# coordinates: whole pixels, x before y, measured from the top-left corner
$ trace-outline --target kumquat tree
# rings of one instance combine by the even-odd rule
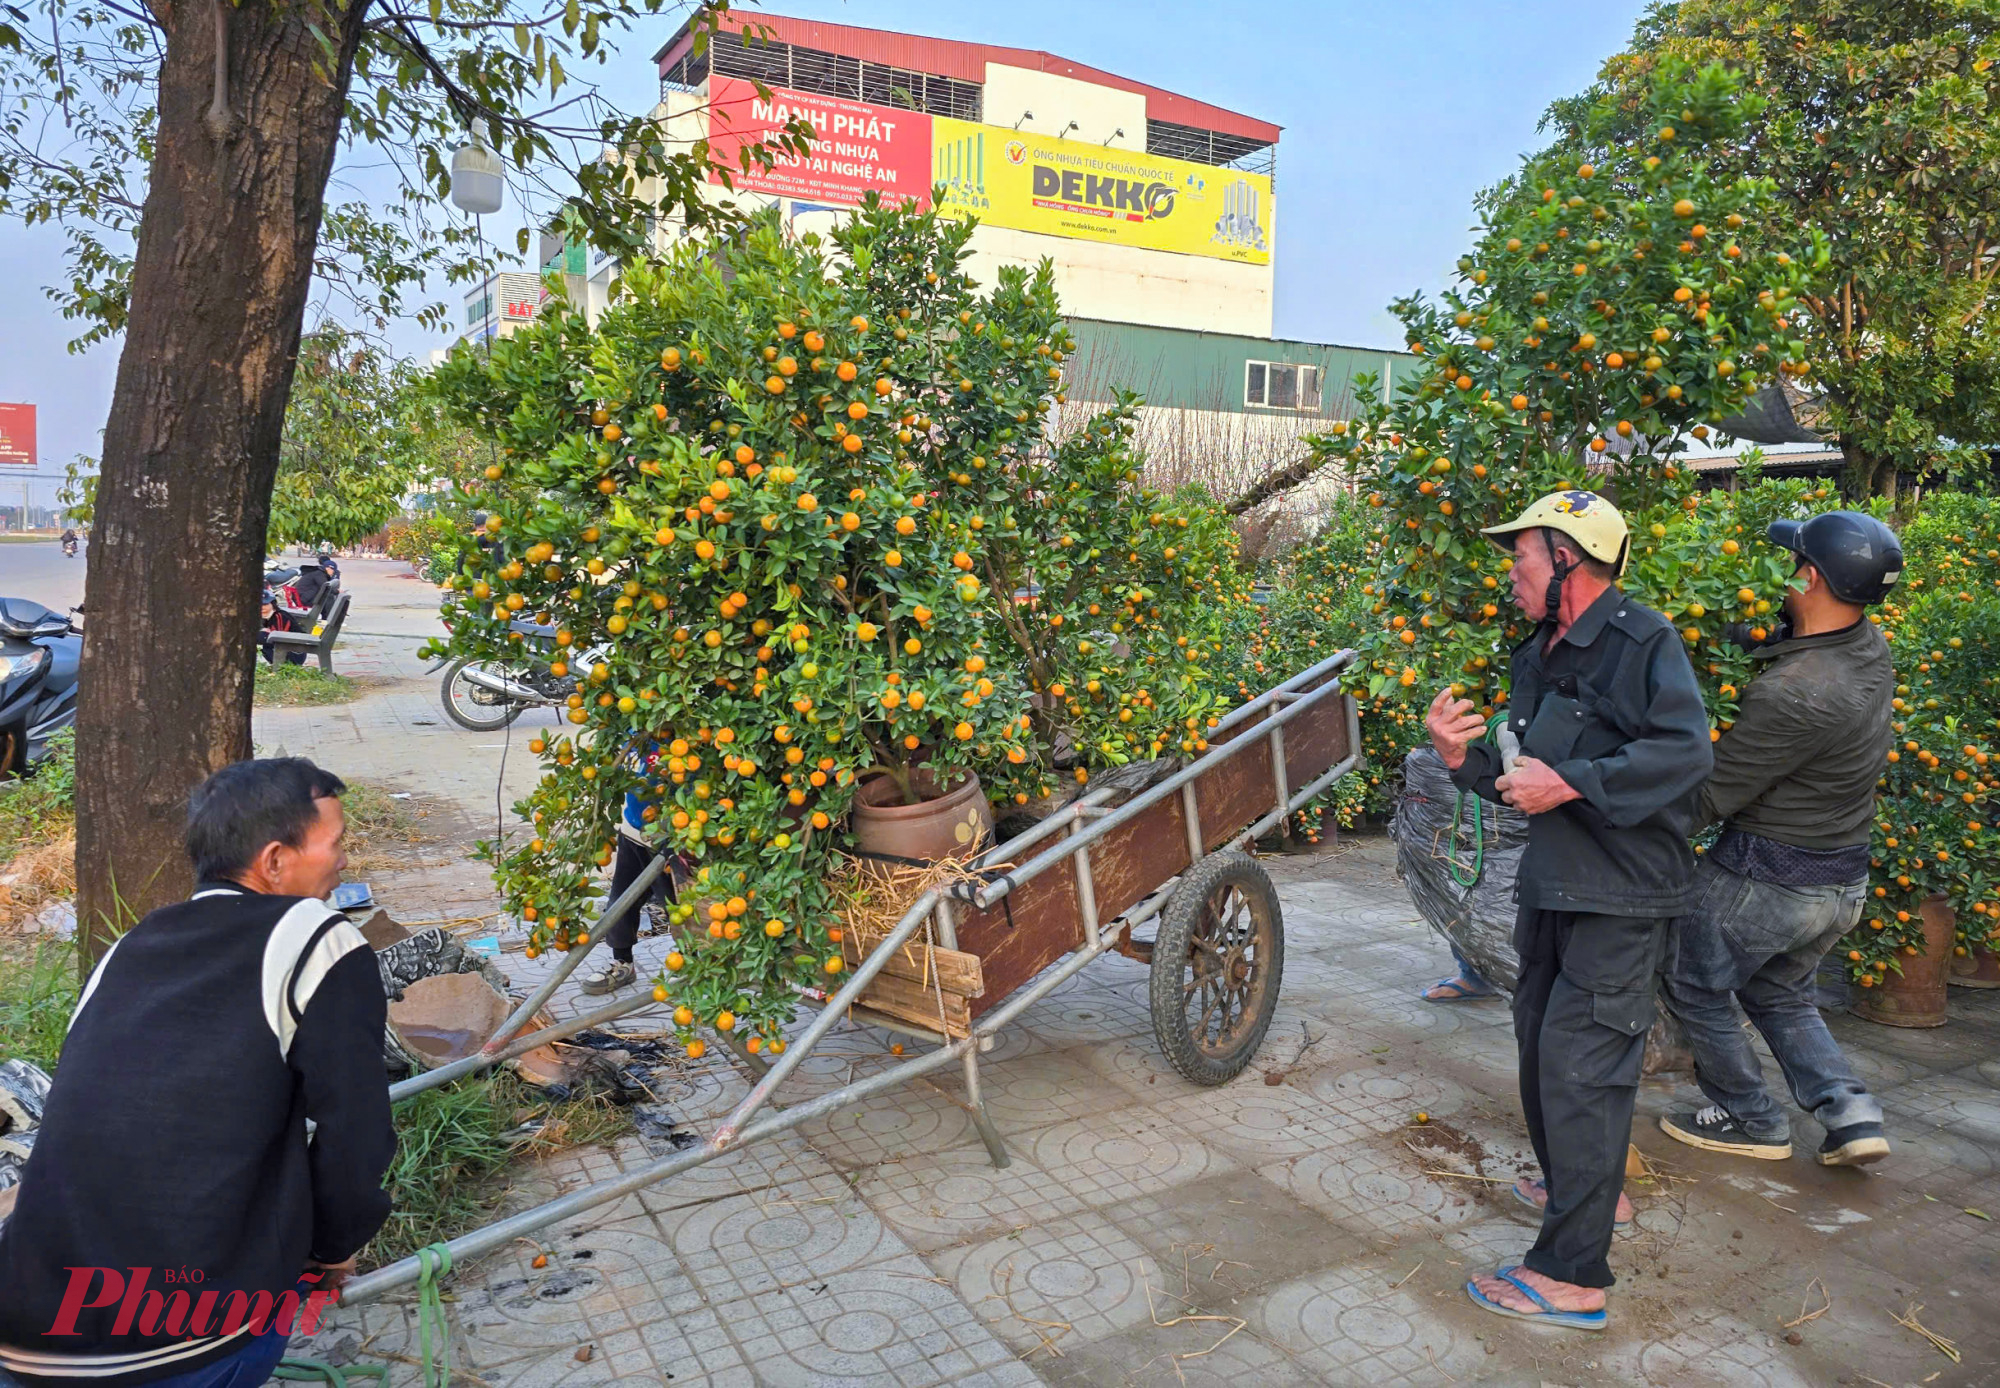
[[[1009,270],[983,295],[960,269],[971,225],[870,201],[825,244],[762,219],[729,240],[697,240],[624,276],[622,294],[595,326],[560,308],[483,356],[460,350],[440,370],[440,387],[498,448],[483,497],[494,554],[472,546],[450,602],[453,650],[503,659],[517,643],[508,623],[523,615],[557,626],[558,671],[580,677],[563,726],[531,741],[545,774],[516,812],[530,824],[522,839],[488,846],[500,887],[531,929],[532,951],[582,945],[625,792],[639,791],[658,841],[692,856],[700,921],[681,929],[657,987],[694,1055],[705,1046],[695,1029],[736,1030],[751,1050],[779,1050],[798,987],[823,985],[842,969],[835,913],[845,821],[861,779],[886,776],[907,804],[976,773],[988,795],[1024,801],[1053,789],[1059,763],[1076,772],[1199,742],[1221,704],[1207,670],[1221,632],[1199,609],[1234,589],[1224,522],[1140,487],[1129,400],[1052,449],[1045,428],[1069,349],[1048,270]],[[602,648],[587,669],[573,653]]]
[[[2000,945],[2000,826],[1994,823],[2000,792],[2000,677],[1989,655],[2000,641],[2000,506],[1992,497],[1946,494],[1932,498],[1904,530],[1905,576],[1892,598],[1872,614],[1892,646],[1897,667],[1894,736],[1873,833],[1870,895],[1861,925],[1837,947],[1854,982],[1872,988],[1926,948],[1921,909],[1927,898],[1944,897],[1955,912],[1955,955]]]
[[[1366,582],[1357,684],[1409,746],[1421,733],[1421,706],[1444,684],[1491,711],[1503,702],[1507,652],[1526,633],[1508,601],[1508,557],[1478,532],[1552,490],[1584,487],[1610,491],[1635,528],[1627,589],[1665,612],[1682,630],[1705,689],[1716,737],[1728,727],[1749,658],[1722,641],[1725,624],[1773,612],[1791,570],[1724,496],[1700,496],[1679,454],[1774,379],[1807,372],[1795,319],[1824,253],[1820,236],[1779,216],[1768,181],[1718,172],[1718,152],[1745,138],[1763,104],[1724,68],[1664,64],[1647,95],[1646,139],[1622,143],[1608,136],[1632,115],[1605,99],[1572,138],[1537,156],[1481,199],[1481,238],[1440,303],[1414,297],[1396,304],[1413,348],[1433,365],[1401,392],[1315,440],[1315,461],[1345,467],[1383,523],[1378,564]]]

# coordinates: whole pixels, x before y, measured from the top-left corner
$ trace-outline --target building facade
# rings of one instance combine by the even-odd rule
[[[513,331],[534,321],[549,295],[537,275],[523,272],[500,272],[489,277],[466,295],[464,302],[464,331],[462,340],[476,343],[495,337],[509,337]]]
[[[655,112],[670,141],[709,140],[714,157],[731,162],[736,151],[802,116],[818,136],[808,156],[736,174],[733,188],[713,184],[711,194],[751,205],[775,205],[798,230],[824,230],[867,193],[928,203],[937,187],[941,211],[980,218],[970,243],[972,276],[990,288],[1000,267],[1052,261],[1064,309],[1089,319],[1269,336],[1277,229],[1274,183],[1279,126],[1042,52],[747,13],[768,31],[760,42],[724,37],[700,52],[687,27],[660,50],[661,100]]]

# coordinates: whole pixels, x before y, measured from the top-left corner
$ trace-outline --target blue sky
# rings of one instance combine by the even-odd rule
[[[1473,195],[1538,144],[1536,124],[1549,102],[1589,84],[1603,59],[1622,48],[1642,7],[1638,0],[1519,0],[1506,4],[1439,0],[1418,4],[1275,0],[1239,8],[1181,0],[1020,0],[981,6],[898,0],[772,0],[776,13],[1045,51],[1281,124],[1276,332],[1281,336],[1373,346],[1400,346],[1400,334],[1385,305],[1405,292],[1440,287],[1467,241]],[[39,291],[62,275],[58,234],[0,223],[0,263],[12,265],[14,290],[0,308],[0,399],[39,404],[42,472],[56,475],[75,453],[95,453],[116,367],[116,343],[76,356],[62,351],[73,332]],[[590,74],[624,109],[645,110],[658,96],[651,57],[676,25],[665,18],[631,32],[608,67]],[[399,349],[416,353],[447,339],[404,327],[391,335]],[[45,483],[35,499],[50,501],[54,483]]]

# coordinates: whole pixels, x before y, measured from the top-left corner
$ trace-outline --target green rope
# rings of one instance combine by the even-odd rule
[[[416,1254],[420,1270],[418,1289],[418,1313],[424,1388],[448,1388],[450,1378],[449,1357],[449,1329],[440,1292],[440,1281],[451,1271],[452,1259],[448,1246],[442,1242],[420,1248]],[[435,1371],[433,1367],[434,1347],[436,1360]]]
[[[1484,848],[1484,819],[1482,798],[1459,790],[1455,795],[1451,840],[1452,849],[1445,858],[1449,874],[1457,885],[1466,888],[1475,887],[1483,876]],[[1469,876],[1465,872],[1456,854],[1465,801],[1469,798],[1473,803],[1472,835],[1474,854]],[[1496,713],[1489,719],[1486,732],[1481,740],[1491,745],[1497,745],[1496,728],[1506,720],[1506,713]]]
[[[1452,879],[1461,887],[1470,888],[1476,886],[1483,874],[1484,837],[1483,828],[1483,802],[1478,795],[1469,796],[1461,789],[1455,796],[1451,842],[1453,851],[1447,854],[1445,860]],[[1468,798],[1472,799],[1474,811],[1472,829],[1474,855],[1469,877],[1465,875],[1456,854],[1463,807]]]

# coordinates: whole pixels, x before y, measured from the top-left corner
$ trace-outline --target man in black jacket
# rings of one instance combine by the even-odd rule
[[[1795,555],[1795,588],[1785,597],[1785,625],[1752,653],[1764,668],[1744,691],[1735,725],[1717,744],[1715,772],[1701,791],[1701,823],[1724,822],[1724,832],[1698,868],[1697,904],[1680,923],[1678,944],[1665,983],[1667,1006],[1683,1022],[1708,1106],[1660,1119],[1668,1136],[1703,1149],[1771,1161],[1792,1153],[1787,1116],[1768,1092],[1733,999],[1739,1000],[1776,1057],[1797,1102],[1827,1129],[1816,1157],[1824,1165],[1861,1165],[1888,1155],[1880,1105],[1855,1075],[1814,1004],[1812,987],[1821,957],[1862,917],[1877,789],[1890,750],[1896,680],[1889,645],[1864,610],[1888,595],[1902,568],[1901,544],[1885,524],[1867,515],[1837,510],[1804,521],[1774,521],[1768,538]]]
[[[112,1385],[169,1381],[176,1388],[263,1383],[295,1324],[309,1329],[390,1209],[381,1181],[395,1146],[381,1052],[386,1005],[376,960],[357,930],[324,903],[345,868],[340,780],[301,758],[240,762],[220,770],[190,796],[187,842],[199,885],[189,901],[151,912],[107,951],[81,994],[12,1217],[0,1229],[0,1381]]]
[[[1672,917],[1686,908],[1694,867],[1688,839],[1699,786],[1712,768],[1709,725],[1682,638],[1664,617],[1628,599],[1614,585],[1627,555],[1627,527],[1613,506],[1594,492],[1566,491],[1542,498],[1513,522],[1485,531],[1512,551],[1513,601],[1537,628],[1513,653],[1502,751],[1479,740],[1487,725],[1469,703],[1441,690],[1426,719],[1432,741],[1460,788],[1512,805],[1529,816],[1529,840],[1520,866],[1515,944],[1522,964],[1514,1004],[1523,1107],[1544,1180],[1516,1185],[1517,1198],[1542,1210],[1541,1234],[1521,1265],[1467,1283],[1474,1302],[1495,1313],[1594,1331],[1606,1323],[1604,1290],[1614,1282],[1608,1260],[1655,987]]]

